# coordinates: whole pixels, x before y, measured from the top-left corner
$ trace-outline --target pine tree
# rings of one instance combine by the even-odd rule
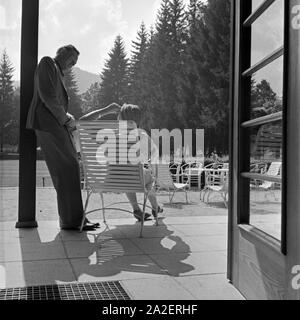
[[[184,66],[187,61],[185,59],[185,55],[187,39],[187,17],[182,0],[174,0],[170,2],[170,7],[171,35],[171,62],[173,71],[172,78],[172,83],[171,85],[174,89],[173,106],[175,112],[170,113],[173,114],[175,113],[176,117],[174,117],[174,126],[181,128],[186,127],[186,123],[184,117],[185,111],[184,102],[182,98],[182,89],[181,91],[184,70]]]
[[[153,41],[152,52],[155,63],[153,70],[155,73],[154,80],[157,84],[157,99],[158,105],[156,105],[154,111],[157,116],[159,127],[166,127],[170,129],[177,127],[182,127],[182,106],[180,96],[179,80],[182,72],[183,58],[183,53],[185,49],[185,18],[182,0],[163,0],[157,17],[156,32]]]
[[[205,142],[208,147],[208,152],[216,151],[220,153],[228,153],[228,132],[229,110],[229,86],[230,18],[230,1],[208,0],[205,5],[200,1],[192,0],[189,8],[190,36],[187,53],[190,61],[186,70],[186,78],[190,80],[186,89],[185,96],[192,92],[193,99],[190,99],[190,103],[193,102],[193,107],[187,112],[190,119],[190,113],[196,114],[195,118],[203,118],[205,133]]]
[[[73,70],[71,68],[70,70],[66,72],[64,76],[64,80],[65,86],[67,90],[69,98],[69,103],[68,112],[74,116],[76,120],[77,119],[82,115],[81,103],[81,99],[79,93],[78,95],[79,90],[78,87]]]
[[[151,110],[152,100],[152,95],[151,84],[149,80],[149,73],[152,65],[151,60],[150,54],[151,50],[150,48],[152,40],[153,34],[153,28],[150,29],[150,38],[148,35],[145,24],[142,23],[138,32],[136,40],[132,42],[133,49],[130,61],[130,87],[128,101],[134,104],[137,104],[141,108],[142,114],[141,124],[144,129],[150,132],[153,122],[152,114]]]
[[[91,84],[90,88],[84,93],[81,95],[82,105],[82,110],[83,114],[85,114],[99,108],[99,103],[100,99],[99,94],[100,96],[100,86],[99,82],[94,82],[96,83]]]
[[[104,107],[110,103],[115,102],[121,105],[127,101],[128,91],[129,74],[128,65],[129,63],[125,53],[124,44],[121,36],[117,36],[112,49],[109,54],[109,58],[107,60],[103,72],[101,73],[100,96],[100,103],[101,107]]]
[[[150,28],[148,42],[147,50],[145,54],[145,57],[141,66],[141,76],[143,80],[143,88],[141,94],[142,100],[140,103],[142,110],[142,127],[150,133],[150,130],[156,128],[160,128],[159,118],[158,113],[160,90],[158,81],[157,81],[159,73],[158,67],[158,63],[155,57],[155,47],[154,40],[156,36],[155,32],[152,26]]]
[[[203,15],[202,11],[203,9],[203,3],[198,0],[191,0],[188,10],[189,34],[187,41],[187,46],[184,57],[185,62],[181,85],[183,98],[185,102],[185,118],[188,128],[202,128],[206,129],[215,125],[209,104],[205,99],[205,79],[206,75],[205,64],[205,59],[202,48],[203,44],[203,37],[201,37],[199,25]]]
[[[0,116],[1,114],[0,121],[0,151],[3,152],[3,146],[6,141],[6,135],[8,128],[11,124],[13,111],[13,95],[14,91],[13,84],[13,73],[14,69],[6,52],[4,49],[0,62]]]
[[[213,0],[209,0],[207,7],[204,8],[204,25],[203,32],[208,34],[207,44],[205,48],[205,58],[207,62],[207,73],[210,80],[209,100],[214,102],[213,105],[213,116],[217,121],[217,125],[213,128],[212,133],[213,141],[219,153],[228,153],[229,129],[228,125],[229,121],[229,76],[230,54],[230,1],[228,0],[221,1]]]
[[[132,43],[133,48],[130,61],[129,72],[129,83],[130,87],[129,89],[130,95],[130,99],[134,99],[139,104],[141,100],[141,93],[143,89],[144,82],[143,73],[143,66],[145,62],[146,54],[148,47],[148,37],[146,29],[145,24],[142,22],[139,30],[137,34],[137,38],[134,42],[133,40]]]
[[[20,101],[20,87],[16,87],[18,88],[14,88],[13,96],[12,109],[11,115],[9,123],[5,129],[5,140],[7,144],[12,146],[16,146],[18,145],[19,137],[19,121]]]

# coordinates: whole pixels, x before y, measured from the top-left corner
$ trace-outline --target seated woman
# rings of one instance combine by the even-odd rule
[[[145,131],[139,127],[141,120],[141,112],[140,108],[136,105],[128,104],[124,104],[122,107],[115,103],[113,103],[104,108],[93,111],[81,117],[80,120],[97,120],[101,119],[109,114],[116,114],[119,120],[130,120],[135,122],[138,128],[141,146],[146,145],[146,148],[141,147],[141,151],[140,158],[144,164],[144,168],[145,188],[150,189],[153,181],[152,172],[150,168],[148,168],[149,160],[150,158],[154,159],[158,154],[158,150],[154,143]],[[133,209],[133,213],[135,217],[140,222],[142,218],[142,211],[139,206],[136,195],[135,193],[125,193]],[[163,212],[163,209],[158,205],[155,192],[153,189],[149,192],[148,197],[152,207],[152,215],[156,218],[158,213]],[[144,219],[147,220],[150,216],[150,214],[145,213]],[[150,154],[145,154],[145,150],[151,150]]]

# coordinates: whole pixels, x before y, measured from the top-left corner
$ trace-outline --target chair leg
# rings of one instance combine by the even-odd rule
[[[86,216],[87,209],[88,205],[89,199],[92,193],[92,190],[87,190],[87,197],[85,202],[83,216],[80,228],[80,232],[82,232],[83,227]]]
[[[222,193],[224,194],[221,194],[225,207],[228,208],[228,205],[226,199],[226,193]]]
[[[156,225],[157,227],[159,225],[158,220],[158,207],[159,207],[157,202],[156,209],[155,207],[156,213],[157,213],[155,217]]]
[[[205,187],[201,190],[200,191],[200,200],[203,201],[204,201],[204,199],[207,189]]]
[[[176,190],[175,190],[172,195],[170,199],[170,203],[172,203],[173,198],[175,194]]]
[[[84,211],[86,211],[88,205],[89,199],[92,193],[92,191],[91,190],[87,190],[87,197],[85,202]]]
[[[155,207],[156,213],[157,213],[155,218],[156,224],[157,227],[159,225],[158,220],[158,208],[159,206],[157,200],[156,201],[156,209]],[[151,191],[150,189],[149,193],[154,189],[155,192],[154,186],[152,186]]]
[[[207,204],[209,201],[209,199],[212,191],[208,191],[208,192],[206,200]]]
[[[101,191],[100,195],[102,203],[102,208],[103,220],[106,225],[105,207],[104,204],[104,199],[103,194]]]
[[[168,189],[168,193],[170,204],[172,200],[171,196],[171,192],[170,189]]]
[[[205,202],[205,197],[207,194],[208,190],[206,189],[205,191],[204,189],[202,201]]]
[[[207,199],[208,193],[209,195],[210,191],[209,189],[206,189],[203,196],[203,202],[205,202],[208,200],[205,201],[205,195]]]
[[[200,189],[199,194],[199,198],[201,201],[201,197],[203,189]]]
[[[145,212],[146,204],[148,196],[148,192],[146,193],[144,193],[144,200],[143,205],[142,218],[141,222],[140,237],[141,239],[143,236],[143,230],[144,224]]]

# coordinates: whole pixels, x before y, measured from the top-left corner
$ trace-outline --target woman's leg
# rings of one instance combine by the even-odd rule
[[[158,206],[156,195],[154,188],[152,188],[153,178],[149,169],[144,168],[144,173],[145,183],[146,189],[150,190],[148,197],[152,207],[152,211],[153,210],[157,211],[155,210],[159,207]]]
[[[156,212],[159,208],[156,197],[156,194],[153,188],[152,190],[151,188],[152,186],[153,178],[149,169],[144,168],[144,173],[145,185],[146,189],[151,189],[150,191],[148,194],[148,198],[150,202],[152,207],[152,211]],[[136,193],[126,193],[126,195],[129,201],[130,202],[134,212],[137,211],[141,212],[141,210],[138,204]],[[150,216],[147,213],[145,217],[147,218]]]
[[[137,198],[136,193],[126,193],[126,195],[134,211],[136,210],[140,210],[137,200]],[[147,189],[151,189],[151,185],[153,181],[152,174],[151,176],[151,171],[148,169],[144,168],[144,173],[145,185]],[[157,206],[156,194],[155,194],[154,190],[151,190],[148,195],[149,200],[151,204],[152,208],[156,210]]]
[[[126,195],[129,201],[130,202],[133,209],[133,211],[140,210],[137,200],[136,193],[126,193]]]

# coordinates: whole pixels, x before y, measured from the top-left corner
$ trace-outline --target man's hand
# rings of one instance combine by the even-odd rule
[[[68,113],[66,113],[67,117],[73,119],[71,120],[75,120],[74,116],[72,114]]]
[[[67,114],[68,119],[65,123],[65,125],[68,131],[71,132],[75,130],[76,130],[76,124],[74,116],[68,113]]]

